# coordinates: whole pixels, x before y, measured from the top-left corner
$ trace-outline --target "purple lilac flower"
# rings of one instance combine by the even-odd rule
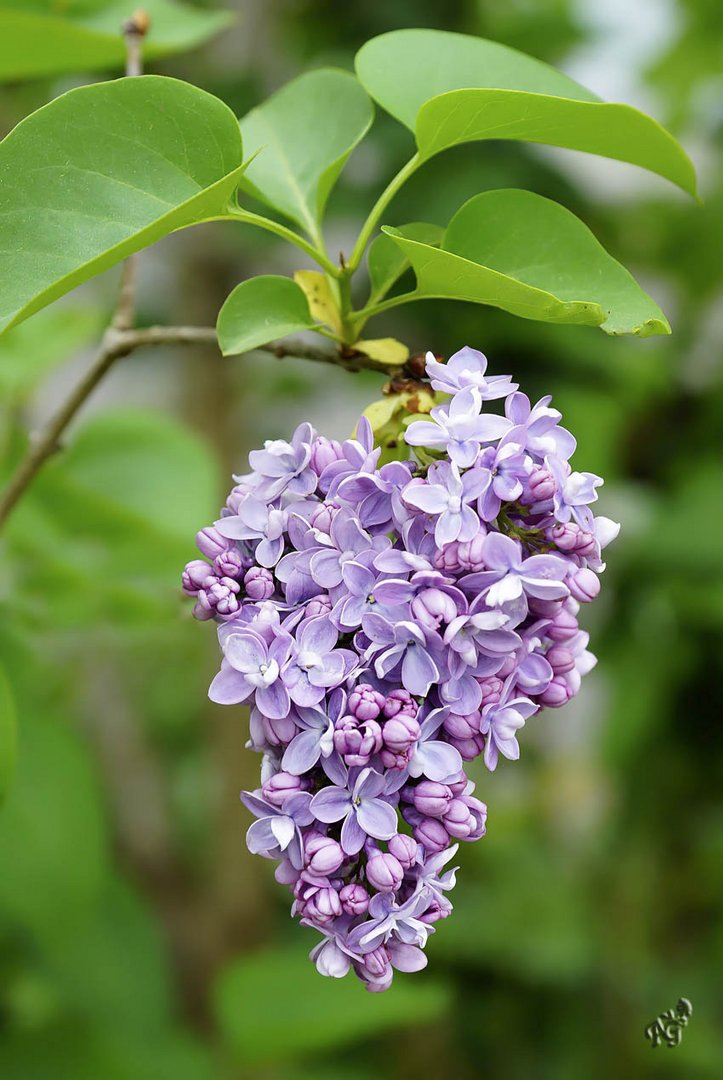
[[[311,808],[313,814],[320,821],[328,823],[343,821],[341,832],[341,844],[347,854],[353,855],[360,851],[368,835],[384,841],[389,839],[397,832],[397,816],[393,806],[380,797],[386,788],[385,777],[366,767],[360,771],[354,780],[352,790],[335,786],[322,788],[312,799]]]
[[[532,406],[508,376],[489,376],[484,355],[465,347],[443,364],[429,354],[426,368],[434,390],[451,399],[435,405],[428,419],[411,421],[394,460],[381,463],[370,422],[362,417],[355,436],[339,444],[302,423],[290,441],[271,441],[250,456],[251,472],[236,481],[216,524],[199,530],[196,540],[202,557],[188,563],[181,582],[199,620],[216,620],[223,661],[208,693],[216,703],[250,705],[248,748],[261,753],[260,789],[241,796],[256,818],[246,834],[249,850],[276,861],[275,878],[292,892],[291,914],[321,935],[311,955],[321,973],[335,978],[353,972],[372,993],[388,989],[395,970],[415,971],[424,966],[427,936],[450,914],[458,842],[474,842],[485,834],[487,813],[463,767],[482,753],[488,770],[521,754],[518,739],[528,718],[544,708],[560,708],[579,692],[582,678],[596,664],[578,620],[580,609],[598,595],[603,551],[620,529],[616,523],[591,513],[601,479],[567,464],[576,445],[547,396]],[[504,398],[504,417],[483,410],[485,401]]]
[[[471,541],[480,529],[480,520],[468,504],[480,496],[488,480],[487,474],[477,469],[467,470],[461,478],[458,465],[441,462],[430,467],[427,483],[422,485],[409,484],[401,495],[408,504],[436,518],[435,531],[435,542],[440,547],[457,540]]]
[[[452,355],[444,365],[437,361],[432,353],[426,354],[426,371],[434,389],[450,394],[454,394],[468,387],[476,388],[482,400],[491,400],[505,397],[517,389],[517,384],[512,383],[510,376],[485,376],[488,364],[487,358],[480,352],[469,347],[465,347]]]
[[[496,441],[512,427],[508,419],[491,414],[480,415],[482,400],[477,388],[466,388],[454,396],[448,405],[432,408],[430,421],[417,421],[409,425],[405,434],[405,439],[408,445],[447,451],[450,461],[462,468],[468,468],[474,464],[481,444]]]

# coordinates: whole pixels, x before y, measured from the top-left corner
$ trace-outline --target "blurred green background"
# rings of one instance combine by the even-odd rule
[[[17,736],[17,768],[0,819],[0,1076],[5,1080],[354,1080],[424,1078],[720,1077],[723,1058],[723,728],[723,456],[723,179],[723,15],[718,0],[416,0],[250,0],[236,2],[237,21],[203,47],[147,66],[194,82],[226,100],[240,114],[300,70],[329,63],[350,68],[355,49],[373,34],[405,26],[431,26],[487,36],[557,64],[601,94],[647,108],[682,140],[700,169],[702,209],[653,176],[598,158],[495,142],[459,148],[434,160],[412,180],[386,215],[392,225],[420,219],[444,224],[467,197],[488,187],[525,186],[569,205],[660,301],[674,326],[672,338],[611,339],[596,330],[529,323],[486,308],[432,301],[380,319],[373,331],[447,354],[466,343],[485,350],[495,372],[512,372],[532,397],[550,392],[579,441],[576,465],[607,477],[601,510],[623,523],[595,610],[585,618],[599,662],[576,702],[536,718],[523,732],[521,760],[474,776],[489,807],[488,836],[462,848],[454,913],[430,940],[427,971],[397,978],[390,994],[369,996],[357,982],[323,980],[305,958],[316,936],[290,922],[287,893],[273,882],[271,864],[247,855],[238,789],[255,785],[259,759],[245,750],[246,716],[208,703],[205,690],[217,666],[215,634],[192,620],[177,583],[197,528],[212,520],[249,448],[309,418],[329,435],[344,437],[365,404],[379,395],[379,378],[262,356],[222,361],[213,349],[141,351],[111,372],[0,538],[0,739],[6,760]],[[84,368],[111,310],[119,277],[115,270],[14,331],[0,342],[0,452],[3,472]],[[254,273],[288,273],[305,264],[273,239],[250,230],[213,224],[171,237],[141,257],[140,319],[147,322],[210,324],[232,285]],[[331,251],[348,250],[366,207],[410,151],[410,135],[382,114],[332,196],[328,224]],[[51,96],[102,75],[77,72],[5,86],[0,107],[3,132]],[[682,995],[695,1011],[679,1047],[651,1049],[643,1028]]]

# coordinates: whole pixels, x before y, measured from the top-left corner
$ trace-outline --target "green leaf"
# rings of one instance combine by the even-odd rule
[[[21,122],[0,145],[0,330],[16,324],[81,283],[173,231],[224,214],[237,187],[242,169],[242,144],[236,120],[230,110],[216,98],[183,82],[154,75],[82,87],[68,92]]]
[[[217,322],[217,332],[222,355],[235,355],[244,353],[292,333],[313,328],[315,324],[311,314],[306,296],[300,286],[290,278],[272,275],[266,275],[253,278],[238,285],[230,294],[220,310]]]
[[[16,758],[16,711],[10,685],[2,667],[0,667],[0,805],[4,800],[14,774]]]
[[[352,74],[337,69],[320,69],[300,76],[284,86],[241,120],[241,133],[249,156],[258,153],[249,166],[242,184],[243,189],[288,217],[314,237],[318,236],[319,226],[329,194],[349,155],[366,133],[373,119],[373,107],[367,95]]]
[[[417,289],[409,299],[431,297],[460,299],[495,306],[520,317],[556,323],[576,323],[600,327],[608,334],[631,333],[642,337],[671,333],[668,321],[653,300],[640,288],[628,271],[609,255],[586,226],[569,211],[553,201],[526,191],[510,189],[482,193],[472,198],[457,212],[447,229],[441,250],[407,238],[402,231],[385,227],[384,231],[395,240],[412,264],[417,278]]]
[[[379,104],[414,132],[422,160],[454,145],[482,139],[517,139],[584,151],[635,164],[659,174],[695,196],[694,167],[675,139],[654,120],[628,105],[605,103],[573,80],[545,64],[505,46],[484,39],[431,30],[402,30],[383,35],[367,43],[357,55],[356,66],[360,81]]]
[[[320,976],[307,955],[308,944],[298,943],[292,948],[267,949],[233,963],[222,974],[215,993],[216,1013],[220,1027],[238,1059],[245,1066],[275,1062],[347,1044],[405,1024],[424,1024],[442,1015],[449,1008],[450,998],[446,986],[417,973],[412,979],[396,974],[392,993],[384,995],[366,993],[353,974],[339,980]],[[285,993],[285,988],[293,987],[293,993]]]
[[[400,248],[390,237],[382,233],[376,237],[370,246],[368,254],[368,267],[372,290],[372,298],[378,299],[386,294],[392,286],[411,264]],[[402,227],[405,237],[433,246],[439,246],[445,231],[442,227],[427,223],[411,223]]]
[[[93,0],[89,2],[60,4],[53,0],[33,5],[34,10],[28,10],[27,0],[5,1],[0,14],[0,79],[5,81],[46,77],[71,72],[123,69],[125,61],[125,47],[120,29],[133,10],[133,5],[124,0]],[[150,15],[151,25],[144,43],[144,57],[151,59],[187,49],[200,44],[231,23],[235,17],[231,12],[202,10],[174,0],[144,0],[142,7]]]

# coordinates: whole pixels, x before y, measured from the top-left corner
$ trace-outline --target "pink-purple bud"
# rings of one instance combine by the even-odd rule
[[[544,502],[552,498],[556,490],[556,484],[554,478],[549,470],[543,466],[537,465],[532,470],[526,481],[525,502],[533,503]]]
[[[332,608],[330,598],[325,594],[321,594],[313,598],[308,601],[304,610],[304,614],[305,618],[309,618],[329,614]]]
[[[586,567],[580,567],[567,577],[566,582],[572,595],[578,602],[585,603],[593,601],[598,595],[600,591],[600,579],[592,570]]]
[[[496,676],[492,676],[478,680],[479,687],[482,693],[482,700],[480,708],[490,704],[496,704],[500,701],[504,685],[502,679]]]
[[[291,715],[286,716],[278,719],[266,717],[260,714],[264,735],[268,743],[273,746],[286,746],[295,736],[299,731]]]
[[[468,795],[464,795],[459,798],[468,808],[473,819],[473,828],[468,837],[465,838],[470,841],[475,841],[485,835],[486,830],[487,808],[485,804],[473,796]]]
[[[402,866],[394,854],[378,852],[368,859],[366,870],[366,875],[369,882],[376,890],[384,892],[396,892],[403,880],[404,871]]]
[[[320,926],[328,925],[337,917],[342,914],[342,906],[338,892],[332,886],[325,886],[317,889],[309,898],[304,901],[303,908],[304,916]]]
[[[545,657],[551,666],[555,675],[562,675],[574,669],[575,665],[575,660],[570,650],[563,645],[557,644],[550,647],[545,655]]]
[[[399,833],[392,837],[388,842],[388,851],[396,858],[403,869],[410,869],[415,863],[417,859],[418,849],[418,843],[410,836],[403,833]]]
[[[568,641],[575,637],[579,630],[578,622],[575,614],[565,605],[545,629],[545,635],[552,640],[559,643]]]
[[[407,690],[400,688],[391,692],[386,698],[383,710],[385,718],[391,719],[401,713],[414,718],[417,716],[419,706]]]
[[[216,577],[211,566],[206,562],[202,560],[193,560],[186,565],[182,575],[182,585],[184,592],[188,595],[193,596],[197,594],[199,590],[208,584],[209,588],[216,581]]]
[[[360,683],[350,694],[348,700],[348,712],[358,720],[363,721],[376,720],[385,704],[385,696],[368,684]]]
[[[457,607],[452,598],[440,589],[434,588],[428,588],[420,591],[413,599],[411,605],[411,612],[414,619],[428,629],[435,631],[443,624],[449,624],[458,614]]]
[[[541,705],[551,708],[556,708],[564,706],[568,701],[572,695],[567,684],[562,676],[555,676],[544,691],[536,697]]]
[[[476,823],[475,817],[461,797],[451,800],[443,817],[443,822],[450,835],[458,839],[465,840],[475,831]]]
[[[313,441],[311,447],[311,453],[310,466],[317,476],[320,476],[326,467],[336,461],[342,459],[343,453],[340,443],[336,440],[331,440],[323,436],[318,436]]]
[[[413,788],[412,799],[413,803],[418,812],[429,817],[443,817],[452,798],[452,792],[446,784],[428,780],[422,780]]]
[[[286,772],[280,771],[269,778],[262,786],[263,797],[270,803],[278,808],[282,808],[285,801],[289,796],[308,789],[310,785],[309,778],[296,776]]]
[[[422,922],[431,925],[444,918],[448,917],[452,909],[451,904],[447,901],[446,897],[441,897],[434,896],[425,912],[419,917]]]
[[[392,972],[392,968],[388,953],[384,945],[380,945],[372,951],[364,955],[363,960],[363,966],[369,974],[372,979],[376,981],[385,980],[391,978]]]
[[[238,597],[240,586],[238,582],[230,578],[215,579],[198,592],[198,607],[199,607],[224,618],[233,618],[241,607]]]
[[[423,818],[413,829],[414,838],[423,846],[427,854],[433,854],[443,851],[449,844],[449,834],[440,820],[435,818]]]
[[[373,720],[361,722],[351,715],[346,715],[336,720],[333,737],[334,747],[348,766],[364,766],[368,764],[372,755],[380,750],[382,745],[382,733],[379,724]]]
[[[200,530],[196,535],[196,545],[199,551],[205,556],[210,559],[214,559],[221,555],[233,547],[234,541],[228,539],[220,534],[213,526]]]
[[[248,570],[244,576],[244,587],[249,598],[256,601],[263,601],[269,599],[273,594],[275,590],[275,586],[273,576],[269,570],[263,567],[253,566]]]
[[[357,916],[365,914],[368,908],[369,902],[369,895],[366,889],[360,884],[353,883],[344,886],[339,892],[339,896],[344,912],[350,916]]]
[[[339,843],[330,837],[319,834],[313,834],[304,840],[304,855],[306,864],[311,872],[320,876],[327,877],[339,868],[345,860],[345,855]]]
[[[405,713],[400,711],[396,716],[385,721],[382,731],[382,735],[385,747],[394,754],[404,754],[419,739],[421,731],[418,721]]]
[[[213,564],[214,570],[219,577],[230,577],[235,579],[241,577],[243,571],[247,568],[249,560],[245,557],[236,549],[230,549],[215,558]]]

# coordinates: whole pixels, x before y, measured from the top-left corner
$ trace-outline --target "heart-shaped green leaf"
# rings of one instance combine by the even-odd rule
[[[133,5],[124,0],[92,0],[75,5],[49,0],[34,3],[31,11],[26,0],[5,0],[0,15],[0,80],[11,80],[39,78],[70,72],[122,69],[125,62],[125,47],[120,28],[133,12]],[[144,43],[144,55],[149,58],[171,54],[200,44],[229,24],[235,16],[230,12],[201,10],[176,0],[144,0],[141,6],[150,18],[150,28]]]
[[[575,323],[598,326],[610,334],[632,333],[642,337],[671,332],[662,311],[640,287],[626,269],[607,253],[587,227],[571,212],[554,202],[528,191],[509,189],[481,193],[470,200],[453,216],[440,249],[407,238],[400,230],[383,229],[400,247],[413,266],[417,279],[417,290],[410,298],[436,297],[454,298],[491,305],[525,318],[557,323]]]
[[[82,282],[177,229],[225,214],[243,171],[241,138],[235,116],[219,99],[185,83],[164,77],[147,76],[82,87],[59,97],[20,123],[0,145],[0,330],[16,324]]]
[[[573,80],[545,64],[505,46],[483,39],[433,30],[403,30],[382,35],[367,43],[357,55],[356,64],[359,80],[378,103],[415,133],[421,158],[426,159],[455,144],[485,139],[515,139],[569,148],[626,161],[657,173],[695,195],[695,174],[691,162],[675,139],[654,120],[628,105],[605,103]]]
[[[286,85],[241,120],[241,129],[247,153],[254,156],[241,186],[263,202],[280,211],[315,237],[331,190],[349,155],[367,131],[373,119],[373,106],[367,94],[352,74],[337,69],[320,69],[302,75]]]
[[[368,267],[372,290],[372,298],[377,299],[385,295],[402,274],[410,265],[408,258],[392,238],[382,233],[376,237],[370,246],[368,254]],[[442,227],[427,223],[411,223],[402,227],[402,231],[407,238],[433,246],[439,246],[445,231]]]
[[[217,333],[221,350],[224,355],[235,355],[244,353],[295,332],[313,328],[315,324],[304,292],[292,279],[280,276],[268,275],[253,278],[238,285],[231,293],[220,310],[217,322]]]

